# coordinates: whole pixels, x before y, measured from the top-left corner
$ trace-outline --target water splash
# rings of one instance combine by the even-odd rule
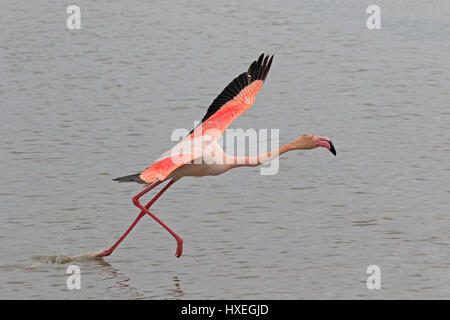
[[[38,256],[33,258],[36,259],[43,263],[48,264],[65,264],[76,261],[102,260],[102,258],[97,256],[98,252],[89,252],[74,256],[60,254],[48,256]]]

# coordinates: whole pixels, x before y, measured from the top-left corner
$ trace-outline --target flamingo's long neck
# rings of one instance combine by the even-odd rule
[[[231,168],[244,166],[248,166],[252,167],[257,166],[270,161],[274,159],[284,153],[288,152],[288,151],[296,149],[292,144],[288,144],[281,146],[278,150],[271,152],[270,152],[251,157],[233,157],[234,159],[234,164],[229,165]]]

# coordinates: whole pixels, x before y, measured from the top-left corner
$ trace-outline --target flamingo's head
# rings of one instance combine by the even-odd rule
[[[323,147],[327,149],[336,156],[336,151],[334,146],[330,138],[326,137],[310,135],[311,134],[306,134],[301,136],[294,140],[295,141],[291,144],[293,145],[295,149],[313,149],[319,147]]]

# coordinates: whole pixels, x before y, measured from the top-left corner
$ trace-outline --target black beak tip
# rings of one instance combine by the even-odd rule
[[[337,153],[335,148],[332,142],[330,141],[329,140],[330,147],[330,151],[335,157]]]

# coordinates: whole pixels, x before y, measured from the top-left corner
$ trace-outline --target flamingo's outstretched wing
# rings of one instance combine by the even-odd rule
[[[250,66],[247,72],[242,73],[226,86],[224,90],[220,93],[209,107],[199,126],[194,129],[186,138],[169,151],[164,154],[158,159],[148,168],[139,174],[139,178],[146,183],[151,183],[157,179],[161,181],[165,180],[169,174],[182,165],[202,156],[202,151],[196,143],[192,143],[198,147],[189,147],[192,149],[183,149],[182,146],[187,144],[193,140],[201,139],[202,136],[206,134],[212,138],[207,142],[213,142],[218,140],[226,128],[236,119],[254,104],[255,98],[268,74],[272,63],[273,57],[266,56],[262,53],[258,60],[253,62]],[[183,152],[182,149],[191,151]]]
[[[221,133],[236,119],[254,104],[256,96],[263,84],[269,72],[272,63],[273,57],[266,56],[262,53],[258,60],[253,62],[250,66],[247,72],[242,73],[226,86],[224,90],[218,95],[208,109],[199,126],[190,133],[196,136],[203,135],[208,130],[215,129],[220,135],[212,134],[215,140],[219,138]]]

